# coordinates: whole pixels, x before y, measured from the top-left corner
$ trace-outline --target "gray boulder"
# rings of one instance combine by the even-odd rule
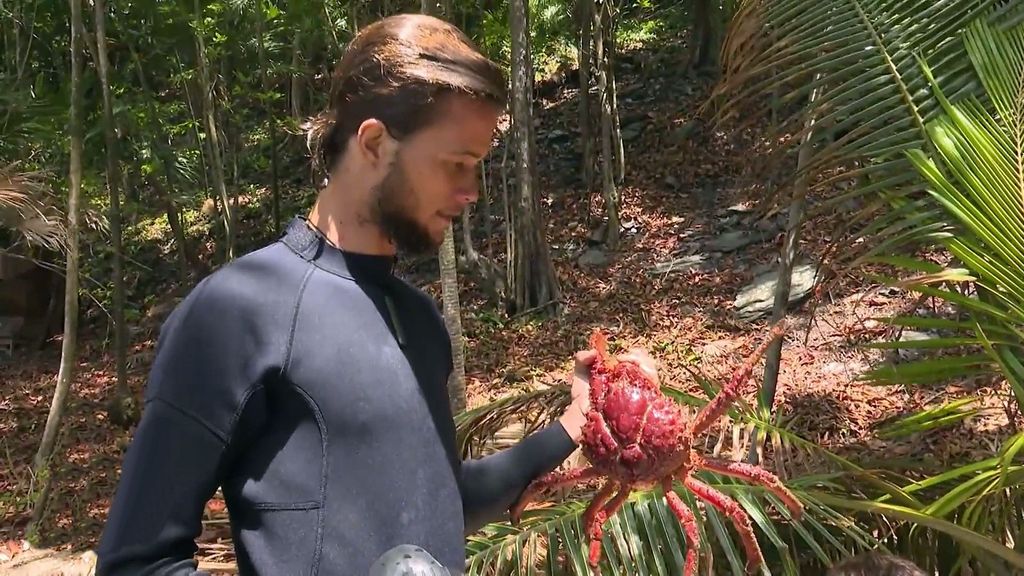
[[[740,319],[747,321],[751,321],[770,314],[774,305],[775,291],[778,284],[778,273],[774,268],[759,275],[747,286],[740,291],[734,302],[734,306]],[[801,301],[813,291],[817,280],[815,267],[809,264],[794,265],[792,276],[790,294],[788,301],[790,305]]]

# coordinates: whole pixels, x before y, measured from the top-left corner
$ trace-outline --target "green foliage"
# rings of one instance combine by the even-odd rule
[[[892,324],[946,329],[957,336],[925,341],[934,348],[971,346],[977,353],[924,360],[899,367],[901,375],[914,374],[926,378],[932,375],[948,377],[980,372],[1004,376],[1013,390],[1020,408],[1024,410],[1024,368],[1019,359],[1024,353],[1024,288],[1019,271],[1024,267],[1024,121],[1024,26],[1001,32],[980,18],[965,32],[964,39],[968,55],[986,91],[984,100],[971,96],[954,105],[926,62],[921,64],[945,113],[926,125],[933,154],[917,148],[906,153],[927,184],[928,193],[939,208],[913,214],[909,231],[925,232],[956,259],[948,268],[916,259],[881,259],[915,273],[910,279],[889,282],[955,304],[964,315],[957,319],[891,318]],[[973,288],[973,295],[957,289],[965,284]]]
[[[1024,411],[1024,287],[1020,280],[1024,254],[1024,24],[1003,30],[981,17],[966,29],[962,42],[985,93],[967,96],[954,103],[947,95],[947,77],[934,74],[930,65],[922,60],[920,65],[943,113],[926,123],[928,149],[907,150],[907,157],[923,179],[932,204],[920,204],[904,214],[906,234],[926,238],[953,256],[954,262],[946,267],[914,258],[878,258],[911,273],[911,278],[889,282],[955,305],[960,313],[956,319],[901,317],[888,319],[893,325],[942,329],[954,336],[930,340],[929,347],[948,351],[946,356],[880,368],[867,376],[871,381],[917,383],[981,376],[1006,380],[1016,399],[1016,414]],[[1006,535],[1022,533],[1021,502],[1024,498],[1024,468],[1021,457],[1024,435],[1019,433],[1006,441],[997,456],[914,483],[908,489],[940,488],[938,497],[921,511],[931,517],[945,518],[1002,542],[1011,542]],[[956,421],[971,414],[963,402],[918,413],[903,420],[892,432],[913,433]]]
[[[576,36],[572,0],[528,0],[528,7],[530,18],[530,48],[534,63],[535,75],[543,76],[569,58],[575,56],[574,40]],[[488,10],[482,17],[479,27],[473,35],[481,47],[489,56],[497,61],[507,63],[511,61],[511,46],[508,23],[509,13],[508,0],[500,0],[492,10]]]
[[[896,224],[919,207],[936,208],[924,199],[924,184],[906,151],[933,146],[925,124],[943,114],[943,107],[931,93],[929,77],[916,58],[925,54],[937,66],[940,78],[954,101],[982,92],[959,35],[977,18],[998,19],[1001,0],[910,0],[894,11],[889,0],[830,0],[814,3],[803,0],[745,0],[741,2],[723,50],[724,76],[715,92],[716,116],[720,121],[753,122],[777,113],[777,138],[789,145],[780,147],[775,166],[787,166],[772,194],[787,192],[800,177],[811,176],[808,197],[824,199],[809,210],[807,218],[829,212],[849,213],[849,227],[834,234],[833,254],[828,254],[830,267],[844,268],[858,264],[866,250],[885,240],[893,252],[920,244],[928,239],[910,234]],[[783,163],[810,131],[810,155],[799,174]],[[820,96],[811,102],[809,94],[820,88]]]

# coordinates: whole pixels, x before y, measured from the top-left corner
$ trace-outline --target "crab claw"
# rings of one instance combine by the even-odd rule
[[[595,329],[592,333],[590,340],[590,347],[597,352],[597,363],[609,369],[613,367],[617,364],[617,359],[608,354],[608,345],[607,336],[599,329]]]
[[[600,356],[607,356],[607,336],[599,329],[594,329],[590,338],[590,347],[596,350]]]

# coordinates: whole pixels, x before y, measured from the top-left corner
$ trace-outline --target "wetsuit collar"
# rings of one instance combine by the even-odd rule
[[[397,258],[393,256],[366,254],[342,250],[330,243],[323,234],[309,223],[305,217],[296,215],[287,226],[281,240],[300,256],[329,272],[358,280],[367,280],[375,282],[385,282],[393,278],[394,268]]]

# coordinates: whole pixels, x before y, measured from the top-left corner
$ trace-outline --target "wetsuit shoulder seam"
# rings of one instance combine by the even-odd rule
[[[292,312],[292,317],[290,322],[288,338],[285,344],[284,355],[279,374],[283,377],[287,372],[292,358],[293,346],[299,314],[306,289],[314,271],[319,268],[312,264],[308,264],[305,272],[296,297]]]
[[[162,404],[193,421],[201,426],[208,431],[223,444],[227,445],[229,440],[228,436],[221,432],[217,428],[189,410],[161,396],[154,396],[147,403],[153,403],[157,402]]]

